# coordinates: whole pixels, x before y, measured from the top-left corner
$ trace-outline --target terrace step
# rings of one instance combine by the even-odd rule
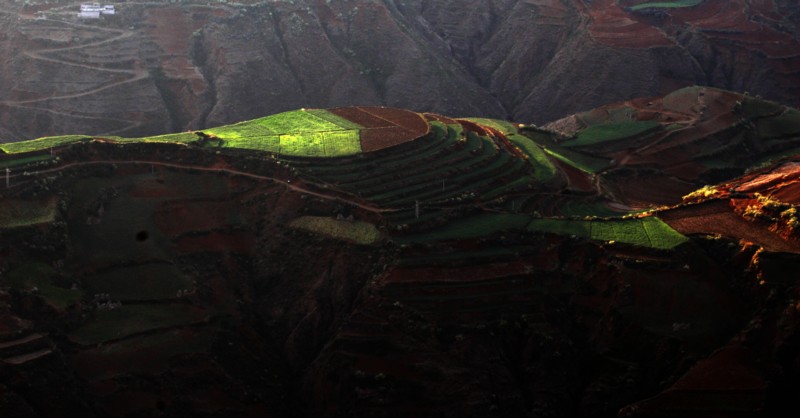
[[[34,333],[15,340],[0,343],[0,360],[6,363],[13,364],[21,364],[49,354],[52,348],[50,342],[45,335]]]
[[[5,363],[13,365],[19,365],[27,363],[44,357],[49,355],[53,353],[52,349],[46,348],[48,349],[42,349],[34,352],[12,357],[1,360]]]

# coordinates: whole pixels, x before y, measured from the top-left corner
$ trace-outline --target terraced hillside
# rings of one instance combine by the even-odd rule
[[[705,0],[701,1],[589,0],[438,0],[348,0],[128,1],[116,3],[117,14],[99,19],[77,19],[80,1],[66,0],[3,1],[0,8],[0,55],[9,58],[0,62],[0,138],[18,140],[83,132],[98,136],[140,136],[209,128],[305,107],[333,107],[363,105],[404,107],[451,115],[479,115],[541,124],[610,102],[665,94],[677,88],[697,84],[753,93],[795,107],[800,104],[799,8],[795,0]]]
[[[484,118],[460,118],[381,107],[304,109],[198,131],[143,138],[78,135],[4,144],[0,159],[0,345],[0,415],[5,416],[267,416],[701,416],[769,416],[798,404],[793,392],[798,376],[800,309],[796,270],[800,265],[797,191],[800,178],[800,123],[796,110],[750,96],[705,88],[686,88],[665,96],[609,105],[540,127]]]

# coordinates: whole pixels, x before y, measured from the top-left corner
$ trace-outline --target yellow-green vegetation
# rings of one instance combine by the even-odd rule
[[[44,150],[51,148],[78,142],[90,139],[90,137],[83,135],[67,135],[61,136],[46,137],[30,140],[3,144],[0,149],[6,153],[11,154]]]
[[[716,186],[705,185],[701,188],[682,197],[683,201],[691,200],[695,200],[699,198],[708,198],[716,196],[720,193]]]
[[[8,286],[20,290],[32,291],[39,294],[49,305],[58,310],[62,310],[74,304],[80,300],[81,296],[81,291],[69,289],[57,285],[53,282],[56,274],[53,268],[49,265],[41,263],[29,263],[21,266],[11,271],[6,276],[0,276],[0,283],[4,286]]]
[[[338,239],[361,245],[370,245],[379,241],[381,237],[380,231],[371,223],[360,221],[352,221],[341,219],[334,219],[329,217],[309,216],[302,216],[291,221],[289,227],[300,229]]]
[[[69,338],[77,343],[85,345],[91,345],[119,339],[133,335],[157,329],[164,329],[208,321],[207,312],[199,308],[185,304],[147,304],[143,305],[125,305],[109,310],[99,310],[95,313],[95,317],[83,326],[70,334]]]
[[[560,143],[566,147],[573,147],[591,145],[599,143],[614,141],[630,138],[636,136],[645,135],[660,129],[661,125],[655,121],[627,121],[623,122],[618,122],[606,123],[590,126],[580,131],[574,139]]]
[[[315,109],[293,111],[226,126],[204,130],[204,134],[221,139],[223,147],[251,149],[271,152],[289,156],[314,157],[333,157],[357,154],[361,152],[360,133],[361,126],[333,114],[324,110]]]
[[[8,228],[21,227],[51,222],[54,221],[56,213],[56,201],[52,199],[44,200],[20,200],[4,199],[0,201],[0,228]]]
[[[137,138],[120,138],[116,137],[113,139],[123,142],[144,142],[167,143],[192,143],[197,141],[201,138],[196,133],[190,132],[181,132],[183,133],[178,133],[154,136]]]
[[[538,219],[531,221],[528,226],[529,230],[555,233],[562,235],[570,235],[602,241],[612,241],[659,249],[671,249],[687,241],[686,237],[676,231],[659,219],[654,217],[647,217],[638,219],[610,220],[572,220]]]
[[[704,0],[676,0],[678,1],[658,2],[652,2],[644,3],[629,7],[631,10],[636,11],[644,9],[669,8],[676,8],[691,7],[699,4]]]

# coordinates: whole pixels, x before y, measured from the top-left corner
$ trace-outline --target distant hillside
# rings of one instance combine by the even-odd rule
[[[624,0],[566,1],[562,0],[494,1],[457,0],[431,1],[302,0],[218,2],[184,0],[180,2],[118,2],[116,15],[77,21],[78,2],[3,2],[0,54],[9,58],[0,63],[0,137],[4,142],[81,131],[96,135],[140,136],[205,128],[306,107],[322,108],[355,105],[386,105],[460,116],[479,115],[532,123],[544,123],[607,103],[665,94],[677,88],[696,84],[749,92],[790,105],[800,106],[800,48],[798,27],[800,12],[795,1],[712,0],[663,2]]]
[[[800,281],[800,112],[744,94],[693,86],[661,97],[613,103],[539,127],[486,118],[454,118],[439,114],[369,106],[296,110],[203,130],[149,137],[75,135],[43,138],[0,146],[0,415],[41,417],[226,416],[505,416],[598,417],[773,416],[799,407],[794,385],[800,375]]]

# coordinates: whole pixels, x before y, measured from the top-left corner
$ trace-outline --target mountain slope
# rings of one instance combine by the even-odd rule
[[[797,5],[789,1],[706,0],[689,7],[639,8],[648,2],[535,0],[352,1],[294,1],[218,3],[184,1],[180,5],[128,2],[118,5],[119,14],[96,21],[75,19],[76,3],[5,2],[0,50],[11,59],[0,63],[1,134],[5,141],[84,131],[92,134],[137,136],[204,128],[304,107],[331,107],[355,105],[387,105],[460,116],[475,115],[542,123],[611,102],[664,94],[683,86],[698,84],[751,92],[789,105],[798,106]]]
[[[0,166],[9,170],[0,203],[0,407],[4,415],[61,416],[79,411],[87,416],[195,415],[366,416],[682,416],[707,413],[759,416],[798,406],[792,392],[798,373],[798,281],[792,273],[800,263],[797,190],[800,173],[800,124],[796,110],[749,96],[714,89],[688,88],[661,97],[608,105],[541,128],[482,118],[465,119],[379,107],[304,109],[201,131],[141,138],[83,136],[54,137],[3,145]]]

